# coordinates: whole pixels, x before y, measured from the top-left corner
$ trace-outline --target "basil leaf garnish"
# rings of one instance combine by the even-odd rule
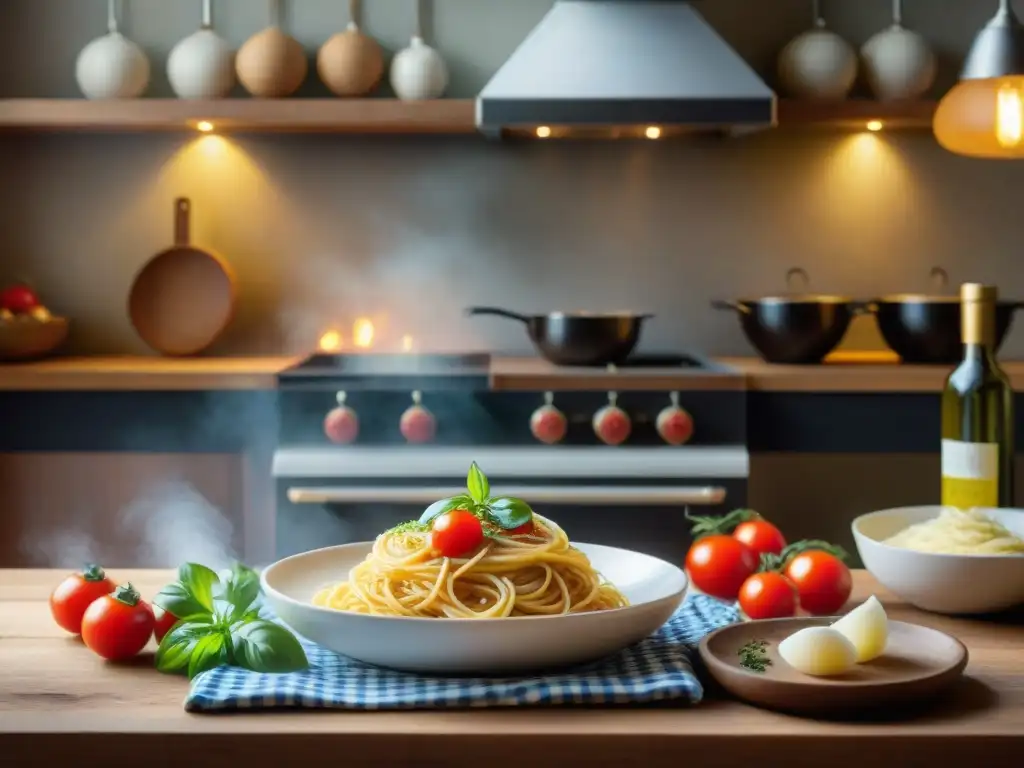
[[[197,639],[189,657],[188,670],[188,676],[190,680],[200,673],[219,666],[227,661],[228,647],[225,636],[222,632],[218,631]]]
[[[290,672],[305,668],[309,663],[300,642],[287,630],[272,622],[260,619],[243,625],[232,635],[233,655],[235,663],[252,671],[278,673]]]
[[[260,583],[258,574],[253,570],[241,564],[236,562],[225,579],[222,598],[230,604],[229,617],[232,620],[239,618],[247,612],[258,598],[260,590]]]
[[[213,611],[214,588],[219,582],[219,577],[211,568],[195,563],[186,563],[179,568],[179,582],[206,611]]]
[[[490,491],[489,480],[474,461],[469,470],[467,478],[467,488],[473,501],[478,504],[482,504],[488,499]]]
[[[179,580],[163,589],[154,602],[180,619],[160,642],[155,662],[158,671],[175,674],[187,673],[190,678],[224,664],[233,664],[264,672],[294,671],[309,665],[304,652],[296,638],[288,629],[260,618],[258,609],[260,584],[256,572],[238,562],[220,579],[210,568],[188,562],[179,569]]]
[[[488,504],[488,514],[502,529],[511,530],[527,523],[532,519],[533,513],[532,509],[524,500],[513,497],[501,497],[491,499]]]
[[[158,671],[170,674],[184,673],[188,669],[190,656],[198,641],[209,629],[209,625],[204,625],[201,632],[197,631],[197,627],[187,622],[178,624],[163,637],[155,656],[155,664]]]
[[[175,582],[163,588],[153,599],[153,603],[179,619],[187,620],[199,617],[207,617],[211,615],[212,611],[199,602],[186,586],[179,582]]]
[[[420,524],[430,524],[435,519],[441,515],[454,509],[465,509],[473,506],[473,499],[465,495],[461,495],[453,497],[439,500],[428,506],[419,519]]]

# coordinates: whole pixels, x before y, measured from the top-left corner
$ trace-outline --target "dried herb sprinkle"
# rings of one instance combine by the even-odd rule
[[[768,666],[772,666],[772,661],[767,655],[767,650],[768,642],[761,640],[752,640],[739,649],[738,654],[741,658],[741,666],[754,672],[761,673],[765,672]]]

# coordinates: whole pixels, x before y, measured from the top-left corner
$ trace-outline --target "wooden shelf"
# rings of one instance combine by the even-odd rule
[[[195,130],[205,120],[218,130],[243,132],[405,134],[475,134],[473,99],[450,99],[420,102],[404,102],[394,99],[294,99],[266,100],[241,98],[209,101],[188,101],[173,99],[149,99],[118,101],[90,101],[82,99],[0,99],[0,130],[25,132],[50,131],[134,132]],[[778,106],[779,128],[863,129],[869,121],[878,120],[887,128],[918,129],[930,128],[936,102],[930,101],[883,103],[865,99],[834,102],[816,102],[781,99]]]
[[[0,129],[23,131],[171,131],[196,130],[202,122],[209,122],[215,130],[255,132],[386,133],[406,134],[475,133],[473,100],[440,100],[417,102],[403,102],[396,99],[231,99],[204,101],[157,99],[94,101],[82,99],[0,99]]]

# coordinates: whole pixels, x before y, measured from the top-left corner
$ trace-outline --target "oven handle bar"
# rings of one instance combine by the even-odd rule
[[[520,497],[539,504],[610,506],[627,504],[648,506],[669,505],[710,505],[722,503],[726,497],[726,489],[718,486],[640,486],[618,487],[596,486],[507,486],[494,489],[493,495]],[[465,488],[447,487],[348,487],[290,487],[287,492],[288,500],[296,504],[407,503],[430,504],[437,500],[466,493]]]

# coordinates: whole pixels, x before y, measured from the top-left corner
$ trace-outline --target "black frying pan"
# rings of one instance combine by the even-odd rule
[[[654,315],[648,314],[610,313],[571,313],[555,312],[544,315],[528,316],[504,309],[492,307],[471,307],[466,310],[468,315],[495,315],[520,321],[526,325],[528,335],[538,352],[546,359],[558,365],[577,365],[582,366],[624,363],[637,345],[643,321]]]

